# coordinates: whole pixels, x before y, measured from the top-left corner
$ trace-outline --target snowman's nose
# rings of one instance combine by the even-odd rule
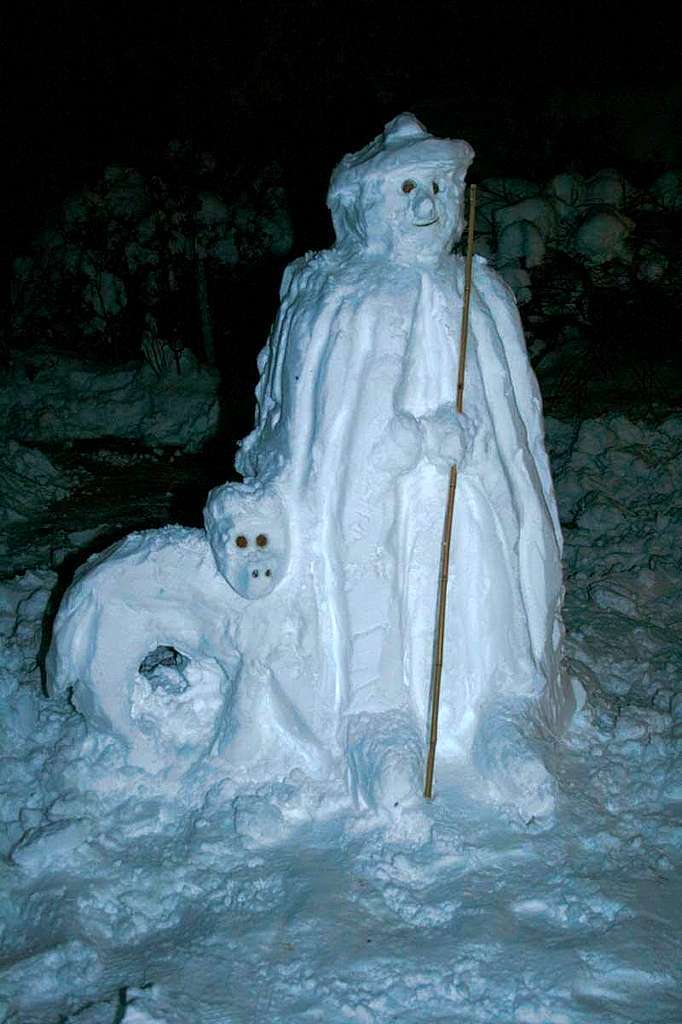
[[[415,225],[420,226],[424,226],[435,222],[438,218],[436,207],[432,196],[419,189],[415,189],[414,195],[412,199],[412,214]]]

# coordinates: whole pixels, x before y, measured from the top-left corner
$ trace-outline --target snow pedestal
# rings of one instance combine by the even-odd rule
[[[568,722],[576,704],[560,673],[561,538],[544,441],[540,398],[511,292],[479,257],[474,264],[463,416],[454,407],[463,288],[463,260],[450,253],[463,228],[464,174],[474,154],[466,142],[434,139],[412,115],[400,115],[365,149],[344,158],[332,176],[328,199],[338,240],[331,250],[296,260],[284,274],[279,315],[261,357],[255,428],[242,444],[236,464],[245,481],[211,491],[205,512],[206,532],[173,529],[131,538],[83,569],[57,617],[50,663],[53,689],[73,688],[73,700],[95,727],[107,729],[126,743],[131,762],[152,770],[209,755],[252,782],[286,774],[293,766],[323,778],[345,777],[358,803],[393,805],[421,792],[441,544],[450,465],[456,461],[459,471],[450,567],[438,761],[475,762],[488,781],[488,791],[532,816],[552,804],[549,776],[524,743],[528,719],[556,732]],[[204,709],[189,725],[195,699]]]

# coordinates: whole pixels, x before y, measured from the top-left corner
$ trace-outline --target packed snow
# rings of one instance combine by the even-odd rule
[[[370,360],[347,377],[327,357],[328,342],[367,325],[374,351],[425,330],[434,346],[457,331],[437,302],[459,304],[455,258],[451,295],[429,258],[419,260],[417,313],[407,329],[387,324],[396,279],[406,294],[407,269],[379,271],[340,237],[337,252],[298,262],[285,280],[282,311],[261,364],[258,421],[238,458],[247,481],[214,489],[206,509],[206,532],[175,527],[133,535],[85,564],[62,602],[56,643],[51,631],[63,586],[53,568],[34,568],[0,585],[1,682],[6,713],[2,753],[3,903],[0,1018],[13,1024],[187,1022],[518,1022],[522,1024],[674,1024],[682,1018],[679,866],[682,834],[682,650],[680,644],[682,418],[673,414],[653,423],[610,412],[587,419],[548,419],[545,426],[564,543],[564,662],[556,664],[558,549],[551,546],[556,514],[537,399],[509,299],[480,261],[464,404],[471,421],[457,448],[444,411],[411,408],[414,421],[436,415],[446,457],[431,458],[427,442],[409,466],[402,459],[414,433],[388,435],[386,466],[369,464],[393,412],[382,407]],[[405,582],[389,510],[419,487],[410,515],[438,519],[451,458],[462,461],[451,585],[451,620],[473,646],[467,704],[471,739],[448,744],[457,675],[449,665],[444,678],[445,738],[437,760],[435,800],[422,800],[410,766],[423,759],[423,678],[384,687],[382,646],[357,648],[366,610],[404,601],[426,631],[425,586],[436,583],[440,519],[424,578]],[[530,577],[526,589],[508,591],[513,617],[505,626],[505,602],[479,635],[462,610],[474,601],[476,558],[488,580]],[[503,650],[503,634],[519,664],[541,666],[528,693],[489,682],[481,649]],[[12,457],[33,489],[69,487],[38,450],[16,446]],[[517,364],[491,406],[479,378],[502,373],[490,354],[491,339]],[[485,526],[497,473],[516,476],[496,534]],[[529,547],[545,554],[523,568],[523,546],[503,543],[530,508]],[[314,378],[325,400],[321,416],[308,419],[297,376]],[[614,178],[603,177],[587,196],[592,204],[616,203]],[[341,164],[353,172],[391,146],[389,137]],[[487,470],[474,434],[486,414],[494,468]],[[373,575],[372,548],[384,531],[385,573]],[[425,196],[406,193],[419,235]],[[397,118],[395,141],[415,140],[415,124]],[[515,458],[513,438],[524,436],[531,455],[524,466]],[[529,198],[523,182],[499,183],[521,204]],[[343,616],[347,626],[327,645],[325,628]],[[31,515],[31,501],[16,499],[11,515]],[[351,450],[360,476],[343,484]],[[354,685],[338,690],[339,660]],[[333,404],[342,385],[352,415]],[[445,360],[444,389],[457,371]],[[463,581],[455,566],[472,556]],[[310,353],[298,346],[310,326]],[[528,717],[529,701],[548,714]],[[296,304],[297,288],[316,300]]]
[[[189,451],[197,450],[216,430],[219,416],[218,397],[219,378],[216,370],[200,365],[188,350],[184,350],[177,360],[157,370],[148,363],[132,362],[124,366],[108,367],[45,350],[34,350],[15,361],[9,370],[0,395],[0,430],[22,443],[36,444],[99,438],[103,436],[137,440],[150,445],[174,445]]]
[[[88,563],[73,582],[56,617],[46,673],[50,694],[68,692],[90,728],[117,741],[132,785],[142,784],[135,771],[193,778],[190,748],[205,767],[207,755],[237,776],[236,789],[269,781],[296,767],[307,777],[329,781],[361,807],[400,807],[420,796],[433,657],[435,610],[450,467],[457,463],[457,523],[453,540],[453,582],[445,616],[440,757],[461,767],[475,761],[482,794],[513,806],[525,820],[551,813],[554,799],[551,776],[526,740],[533,716],[555,735],[569,722],[583,689],[560,672],[561,533],[544,442],[538,387],[528,362],[515,304],[506,286],[477,257],[472,280],[466,417],[453,406],[459,347],[453,343],[463,308],[463,259],[450,253],[463,228],[464,176],[474,154],[466,142],[436,139],[408,114],[395,118],[369,147],[344,158],[332,176],[328,199],[338,239],[333,249],[297,261],[285,272],[280,312],[260,362],[256,427],[241,445],[236,465],[245,481],[218,486],[208,497],[205,534],[170,529],[133,537]],[[178,652],[199,674],[181,702],[137,669],[158,647]],[[209,705],[208,722],[191,714],[200,703]]]

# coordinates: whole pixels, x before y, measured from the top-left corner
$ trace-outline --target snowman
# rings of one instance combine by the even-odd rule
[[[555,731],[568,722],[576,699],[560,674],[561,536],[544,440],[540,395],[529,363],[513,295],[481,258],[474,262],[464,415],[457,415],[454,403],[464,276],[463,259],[451,252],[463,229],[465,174],[474,154],[467,142],[436,139],[410,114],[402,114],[362,151],[346,156],[333,172],[328,199],[337,238],[333,249],[297,260],[284,275],[279,316],[260,361],[256,427],[241,445],[236,466],[247,480],[278,489],[289,511],[292,551],[290,571],[310,580],[323,665],[321,679],[309,681],[311,694],[320,686],[334,706],[334,736],[322,741],[346,753],[352,791],[361,802],[397,804],[419,791],[428,714],[442,529],[450,464],[458,464],[459,478],[449,584],[439,752],[441,761],[475,761],[493,795],[523,806],[523,814],[541,813],[551,805],[551,781],[522,739],[525,725],[531,719]]]
[[[87,564],[69,589],[56,620],[48,671],[53,692],[70,692],[92,727],[121,739],[130,768],[164,777],[180,759],[192,771],[229,772],[237,791],[297,772],[341,793],[343,779],[357,807],[404,808],[422,796],[442,534],[451,465],[459,470],[450,562],[436,780],[450,766],[478,781],[481,796],[514,806],[526,821],[552,810],[553,780],[532,748],[531,731],[557,734],[571,718],[578,697],[560,671],[561,537],[543,433],[541,402],[512,293],[482,259],[474,259],[463,414],[455,411],[465,261],[452,251],[463,230],[465,175],[474,153],[466,142],[434,138],[412,114],[401,114],[367,147],[344,158],[332,174],[328,200],[337,238],[332,249],[296,260],[284,273],[279,314],[259,361],[256,425],[242,443],[235,463],[244,480],[213,489],[205,506],[205,530],[172,528],[135,535]]]

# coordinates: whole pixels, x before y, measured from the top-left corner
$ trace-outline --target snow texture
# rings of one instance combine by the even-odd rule
[[[568,732],[528,731],[525,710],[536,706],[546,667],[527,695],[500,689],[489,695],[467,755],[440,752],[434,802],[410,799],[423,749],[418,703],[395,688],[378,709],[376,687],[341,695],[352,703],[328,707],[320,665],[337,664],[323,643],[333,607],[345,609],[352,627],[367,595],[385,607],[366,537],[392,530],[367,463],[350,459],[340,443],[350,437],[359,456],[382,456],[374,473],[388,496],[422,469],[439,481],[455,456],[462,468],[456,515],[477,529],[492,497],[483,486],[462,502],[479,471],[484,485],[497,478],[476,447],[483,430],[493,467],[527,481],[494,432],[514,444],[540,416],[533,381],[510,391],[504,373],[501,407],[519,414],[501,425],[477,389],[477,373],[499,374],[481,327],[481,308],[492,313],[488,337],[521,355],[517,322],[506,291],[479,262],[462,433],[439,408],[430,423],[386,434],[387,404],[366,366],[325,360],[325,352],[368,318],[366,356],[415,335],[385,299],[396,280],[415,309],[445,286],[429,257],[416,267],[378,257],[353,270],[358,253],[339,246],[288,271],[280,319],[262,361],[258,425],[240,452],[249,480],[214,490],[206,507],[206,531],[175,528],[133,535],[84,565],[62,603],[51,668],[52,696],[43,695],[40,668],[59,587],[56,573],[37,569],[0,583],[0,688],[4,710],[0,749],[0,1020],[5,1024],[387,1024],[396,1020],[434,1024],[676,1024],[682,1018],[681,843],[682,641],[679,619],[682,422],[676,414],[655,425],[612,414],[579,422],[550,419],[547,435],[565,544],[565,661],[554,708],[580,703]],[[316,443],[301,468],[290,411],[301,399],[295,355],[321,385],[317,410],[307,421]],[[551,528],[534,518],[530,538],[559,536],[540,431],[524,465],[547,473],[529,494],[543,497]],[[13,449],[14,464],[33,482],[63,486],[30,450]],[[522,540],[508,551],[501,528],[498,549],[511,576],[521,578]],[[534,185],[516,179],[495,184],[513,204],[532,196]],[[388,585],[411,592],[396,570],[400,533],[385,554]],[[345,662],[368,674],[371,660],[353,661],[357,633],[343,631]],[[341,379],[353,413],[335,420],[334,388]],[[457,609],[457,586],[471,583],[455,569],[465,544],[452,557],[451,614]],[[542,607],[553,559],[535,581]],[[502,528],[526,506],[505,502]],[[322,537],[316,524],[321,506],[332,512]],[[535,416],[518,405],[523,394],[535,397]],[[377,446],[363,453],[362,421]],[[565,174],[555,191],[584,187]],[[429,488],[410,510],[429,511]],[[348,520],[361,498],[366,519]],[[322,744],[314,725],[333,724]],[[435,317],[434,343],[447,332]],[[352,283],[343,300],[334,287]],[[527,608],[512,589],[514,608]]]
[[[83,724],[64,700],[40,698],[36,666],[45,606],[57,580],[53,572],[30,573],[2,585],[0,630],[5,721],[1,780],[4,835],[0,1000],[8,1024],[121,1024],[242,1024],[421,1021],[535,1024],[677,1024],[682,1010],[681,856],[682,756],[682,638],[680,624],[679,494],[682,488],[682,423],[678,415],[655,427],[612,415],[580,423],[549,420],[548,436],[566,541],[568,673],[582,680],[588,699],[565,738],[545,749],[557,774],[559,795],[554,820],[526,825],[473,799],[470,772],[440,773],[437,799],[390,819],[334,806],[334,794],[303,783],[299,773],[235,794],[227,768],[214,773],[201,796],[133,791],[78,794],[73,780],[82,761]]]
[[[113,437],[138,440],[151,445],[176,445],[195,452],[217,430],[219,414],[218,398],[219,378],[217,371],[200,366],[189,351],[183,351],[177,363],[155,370],[148,364],[131,363],[121,367],[107,368],[95,363],[89,364],[42,349],[16,355],[0,390],[0,428],[3,434],[21,443],[36,444],[87,438]]]
[[[476,764],[486,796],[515,807],[524,820],[552,813],[552,778],[525,739],[532,719],[557,734],[575,710],[575,689],[560,672],[561,537],[544,441],[539,392],[527,359],[520,323],[508,290],[479,258],[474,270],[465,418],[453,409],[463,286],[463,260],[449,254],[463,227],[464,175],[474,153],[466,143],[435,139],[410,115],[400,115],[362,152],[345,157],[333,174],[328,199],[338,237],[334,249],[296,261],[285,273],[280,313],[260,362],[257,426],[242,445],[237,464],[246,481],[214,489],[206,506],[206,534],[168,530],[132,538],[91,562],[75,580],[57,617],[47,672],[52,693],[68,691],[90,726],[125,745],[127,766],[169,778],[210,749],[250,783],[279,778],[295,764],[314,778],[346,778],[352,800],[365,807],[394,806],[418,797],[422,783],[443,520],[450,464],[457,462],[459,474],[441,714],[440,759]],[[182,698],[140,676],[139,666],[159,645],[178,652],[198,675]]]
[[[16,441],[9,441],[5,453],[0,456],[0,521],[8,523],[26,520],[37,506],[64,498],[69,494],[72,488],[72,483],[68,476],[58,471],[47,456],[37,449],[18,444]]]
[[[598,288],[611,285],[603,270],[618,272],[628,280],[623,289],[627,291],[639,281],[669,286],[678,293],[677,264],[670,266],[660,252],[661,214],[673,215],[680,207],[680,171],[668,171],[658,177],[649,188],[636,188],[615,169],[603,169],[588,179],[576,174],[558,174],[544,186],[520,179],[485,179],[479,187],[479,210],[476,229],[476,251],[488,259],[512,289],[520,305],[531,302],[535,295],[534,282],[537,269],[559,258],[569,258],[587,286],[590,281]]]

